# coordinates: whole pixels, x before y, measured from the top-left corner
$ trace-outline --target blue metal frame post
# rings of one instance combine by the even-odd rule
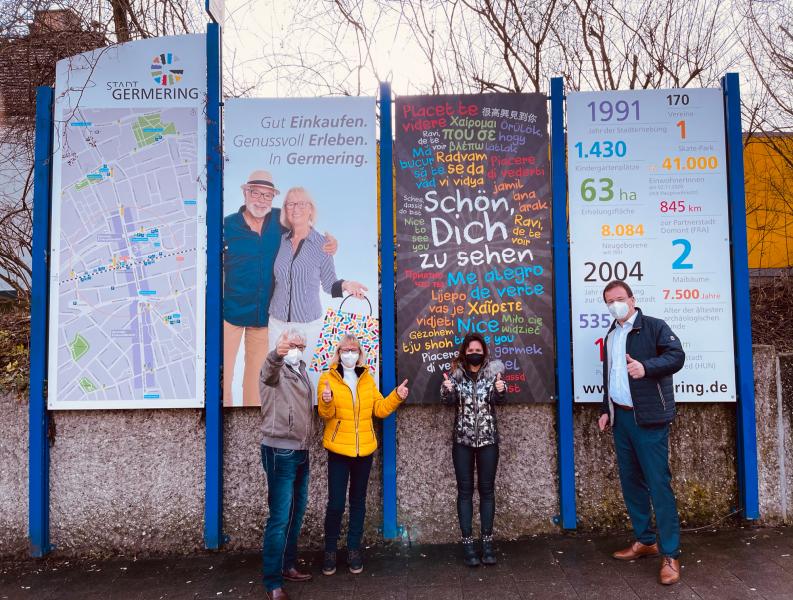
[[[49,535],[49,470],[48,415],[44,392],[47,365],[48,303],[49,290],[48,279],[48,260],[49,254],[52,156],[53,138],[53,89],[49,87],[38,87],[36,97],[33,218],[30,362],[29,414],[29,503],[28,526],[30,553],[33,557],[42,557],[51,550]]]
[[[737,73],[728,73],[722,80],[722,87],[725,98],[725,107],[727,142],[732,271],[737,388],[737,464],[740,506],[746,519],[759,519],[757,456],[753,358],[749,290],[749,277],[747,243],[743,150],[739,77]]]
[[[216,22],[207,26],[206,52],[207,56],[207,131],[206,135],[207,169],[207,207],[206,211],[207,241],[206,328],[206,394],[205,398],[206,432],[206,472],[205,525],[204,536],[206,549],[218,549],[224,540],[222,532],[223,482],[222,454],[223,440],[221,377],[222,359],[222,223],[222,152],[220,134],[221,69],[220,64],[220,27]]]
[[[568,240],[565,129],[564,120],[564,87],[562,78],[552,78],[551,83],[551,148],[553,251],[556,353],[556,374],[557,390],[559,491],[560,501],[560,523],[563,529],[575,529],[577,524],[575,485],[571,332],[571,314],[569,268],[569,247]]]
[[[392,390],[396,385],[395,350],[396,346],[395,333],[394,224],[393,167],[392,156],[392,107],[391,88],[389,83],[380,83],[380,227],[381,301],[382,305],[381,318],[381,336],[382,360],[380,365],[382,390]],[[399,528],[397,522],[396,430],[396,413],[383,420],[383,535],[385,539],[395,539],[399,537]]]

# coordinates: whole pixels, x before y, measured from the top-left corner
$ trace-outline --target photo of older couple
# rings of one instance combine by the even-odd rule
[[[244,406],[259,406],[259,374],[268,352],[273,350],[280,335],[290,325],[298,326],[306,335],[306,349],[312,353],[320,334],[324,312],[320,297],[322,291],[333,299],[350,295],[361,299],[369,289],[362,282],[338,277],[334,260],[339,244],[334,235],[319,232],[315,227],[318,213],[315,201],[306,188],[294,187],[286,191],[281,208],[274,208],[273,203],[280,190],[275,186],[271,172],[255,169],[241,187],[243,202],[237,212],[225,217],[224,296],[224,365],[235,365],[240,348],[244,343],[244,371],[242,385],[242,402]],[[224,378],[224,404],[232,405],[234,372],[231,368]]]

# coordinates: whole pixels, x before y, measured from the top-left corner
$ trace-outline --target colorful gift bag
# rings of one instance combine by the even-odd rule
[[[345,301],[354,296],[350,296],[344,298],[338,309],[328,308],[324,316],[322,330],[309,369],[321,372],[329,369],[333,360],[337,346],[343,334],[348,333],[355,335],[359,340],[362,348],[365,352],[367,365],[372,374],[376,374],[379,351],[379,322],[372,314],[372,306],[368,298],[364,297],[369,307],[369,314],[362,314],[342,311]]]

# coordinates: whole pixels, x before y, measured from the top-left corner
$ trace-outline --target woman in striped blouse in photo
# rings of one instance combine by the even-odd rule
[[[301,187],[293,187],[286,193],[281,214],[281,223],[288,231],[282,234],[280,245],[274,264],[274,286],[269,311],[269,338],[272,344],[289,325],[298,324],[307,334],[306,352],[309,365],[321,333],[324,312],[320,298],[320,289],[333,297],[348,295],[363,298],[368,289],[359,282],[337,278],[333,257],[323,251],[326,238],[314,228],[317,216],[316,206],[308,191]],[[311,373],[315,385],[319,374]]]

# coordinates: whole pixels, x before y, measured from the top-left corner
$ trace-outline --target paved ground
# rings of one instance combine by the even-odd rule
[[[291,597],[297,600],[385,599],[390,600],[586,599],[613,599],[617,600],[667,598],[728,600],[735,599],[793,600],[793,528],[761,529],[747,528],[684,534],[683,582],[667,588],[656,583],[659,560],[652,558],[624,564],[611,559],[608,553],[624,545],[625,537],[554,536],[498,544],[499,563],[496,567],[469,569],[461,565],[457,546],[416,546],[388,545],[367,550],[365,573],[354,576],[342,569],[332,577],[321,576],[318,553],[307,553],[303,557],[316,577],[311,583],[286,585]],[[259,578],[260,558],[257,554],[208,553],[189,557],[142,559],[119,558],[88,562],[52,558],[42,561],[0,562],[0,599],[54,599],[117,600],[264,598]]]

